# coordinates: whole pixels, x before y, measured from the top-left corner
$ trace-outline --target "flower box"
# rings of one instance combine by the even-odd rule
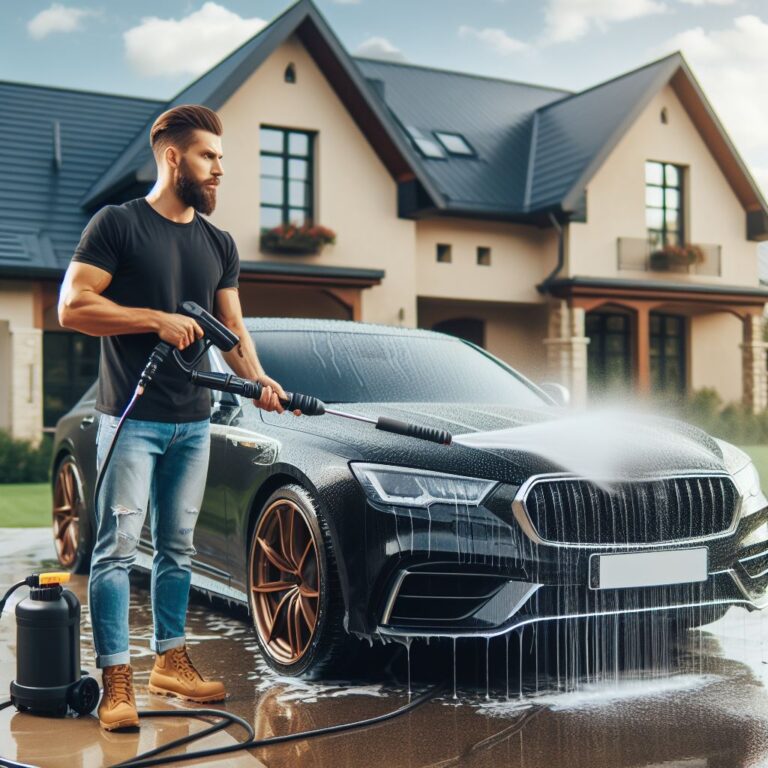
[[[666,245],[659,249],[655,250],[650,253],[650,268],[655,271],[661,271],[681,269],[686,269],[691,266],[703,263],[705,258],[702,248],[697,245],[687,244],[682,246],[670,245]]]
[[[281,225],[262,232],[260,241],[261,249],[268,252],[274,253],[302,255],[319,253],[325,245],[332,244],[336,242],[336,233],[329,229],[318,225],[309,224],[301,225],[290,224],[288,225]]]

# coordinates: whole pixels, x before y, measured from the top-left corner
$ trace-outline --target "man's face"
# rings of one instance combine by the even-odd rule
[[[181,155],[177,166],[174,170],[174,189],[180,200],[200,213],[208,215],[214,211],[216,204],[217,187],[223,174],[221,137],[203,130],[194,130],[194,140]]]

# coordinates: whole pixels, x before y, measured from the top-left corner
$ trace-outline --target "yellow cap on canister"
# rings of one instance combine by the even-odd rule
[[[38,583],[40,586],[69,583],[71,574],[67,572],[46,572],[38,575]]]

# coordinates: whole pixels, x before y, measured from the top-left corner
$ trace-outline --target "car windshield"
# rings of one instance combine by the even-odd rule
[[[547,402],[528,381],[485,354],[457,339],[406,335],[315,331],[270,331],[252,331],[259,358],[266,372],[288,391],[313,395],[326,402],[445,402],[510,404],[520,407],[537,407]]]

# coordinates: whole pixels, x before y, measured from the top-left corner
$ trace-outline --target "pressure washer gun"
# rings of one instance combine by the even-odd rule
[[[193,368],[213,345],[226,352],[232,350],[240,339],[218,320],[194,302],[184,301],[177,311],[196,320],[204,331],[203,348],[191,361],[185,360],[180,351],[163,342],[156,347],[153,356],[158,352],[159,362],[151,356],[145,371],[152,366],[150,381],[156,366],[170,354],[174,361],[195,385],[259,400],[263,388],[261,383],[227,373],[200,371]],[[377,429],[384,431],[430,441],[440,444],[451,445],[452,437],[449,432],[385,417],[373,419],[329,408],[319,399],[309,395],[287,392],[287,398],[280,401],[286,410],[300,410],[302,414],[310,416],[328,414],[374,424]]]

